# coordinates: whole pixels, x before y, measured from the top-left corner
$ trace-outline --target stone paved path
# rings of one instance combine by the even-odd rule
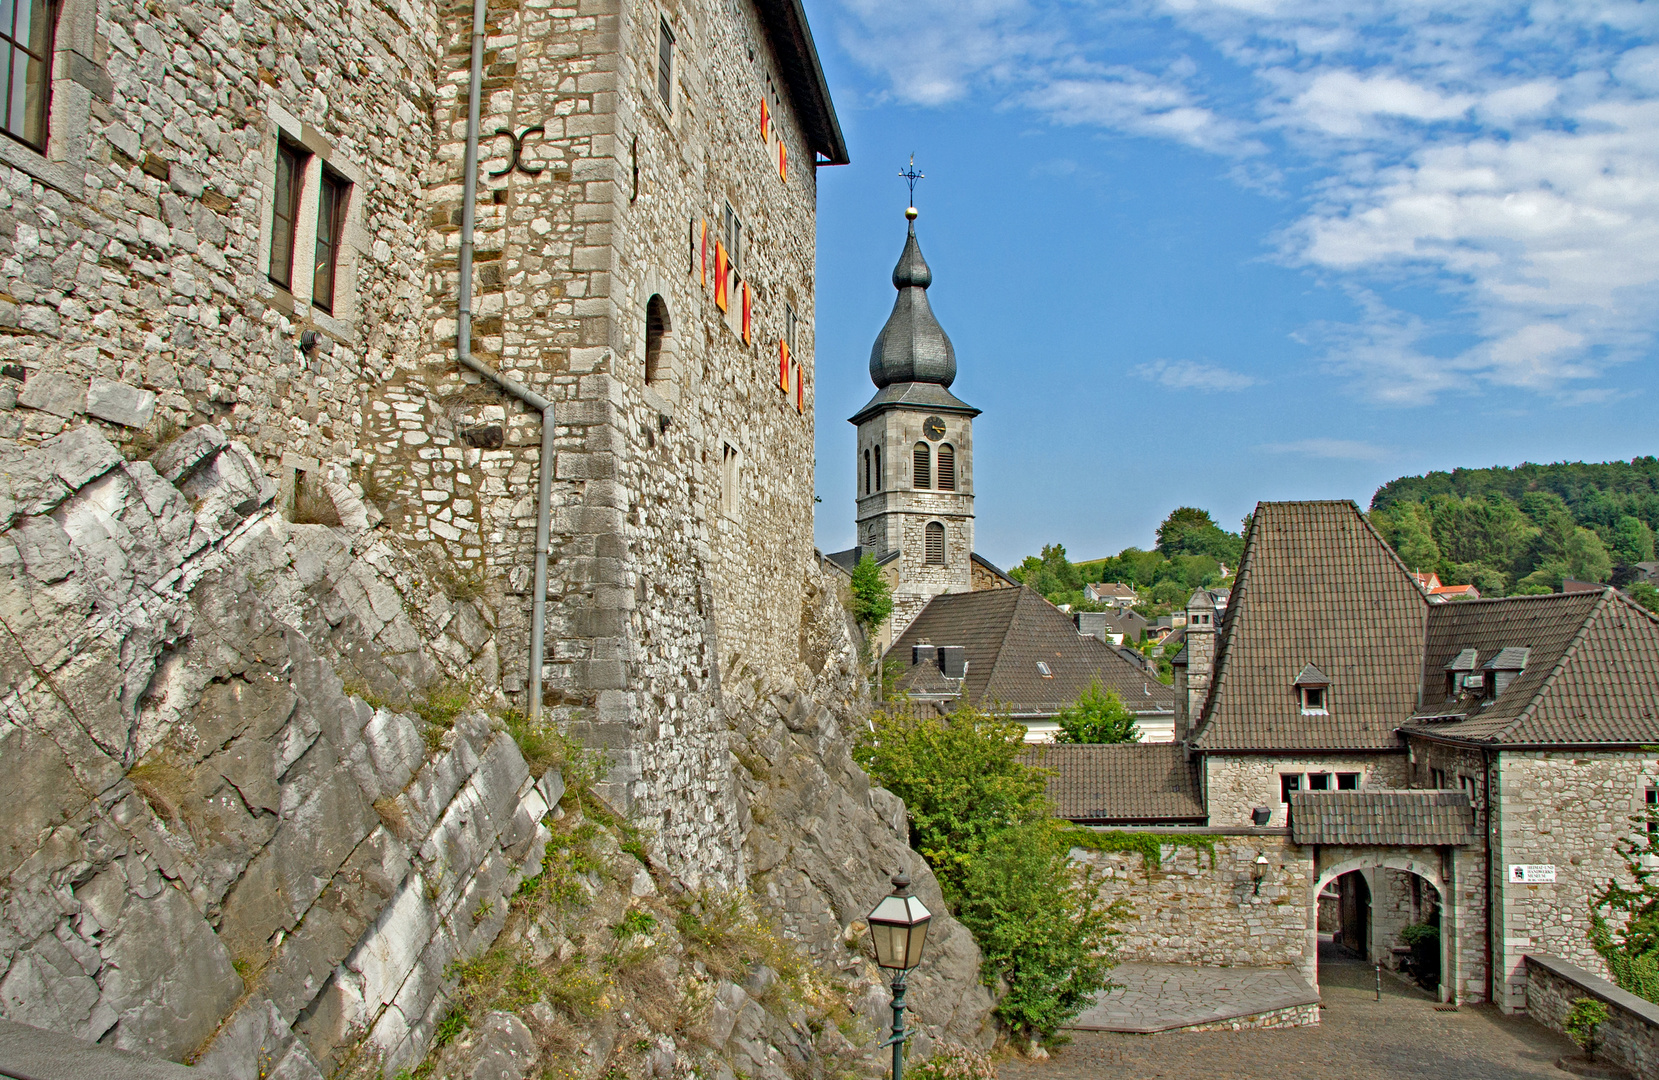
[[[1320,1026],[1277,1030],[1139,1035],[1081,1030],[1047,1062],[1008,1061],[998,1065],[999,1080],[1146,1080],[1460,1080],[1560,1080],[1570,1075],[1555,1068],[1554,1060],[1575,1049],[1562,1037],[1530,1021],[1503,1016],[1490,1006],[1463,1007],[1459,1012],[1436,1012],[1431,997],[1385,974],[1382,1002],[1373,1001],[1372,968],[1361,963],[1322,956],[1321,968],[1325,1007]]]
[[[1148,1033],[1213,1022],[1318,1002],[1320,996],[1295,972],[1281,968],[1221,968],[1139,963],[1122,963],[1110,975],[1117,987],[1105,994],[1071,1026],[1077,1029]]]

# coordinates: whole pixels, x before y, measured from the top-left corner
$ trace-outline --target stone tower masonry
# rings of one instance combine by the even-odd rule
[[[859,545],[881,556],[897,550],[900,558],[890,633],[896,638],[934,595],[972,590],[973,521],[972,420],[980,412],[949,393],[957,369],[953,346],[931,310],[926,293],[933,277],[916,240],[913,207],[907,240],[891,279],[898,293],[891,315],[871,348],[870,374],[878,393],[849,421],[857,426],[857,520]]]

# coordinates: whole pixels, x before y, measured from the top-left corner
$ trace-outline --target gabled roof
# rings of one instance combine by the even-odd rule
[[[757,9],[798,113],[808,147],[832,165],[847,164],[850,159],[801,0],[757,0]]]
[[[1195,744],[1205,751],[1396,749],[1400,745],[1396,730],[1417,704],[1429,602],[1409,572],[1351,501],[1260,503],[1256,509],[1219,637],[1214,678],[1196,729]],[[1294,682],[1305,664],[1313,664],[1330,679],[1324,716],[1303,716]]]
[[[945,387],[933,382],[898,382],[883,387],[848,421],[856,425],[886,409],[901,408],[959,414],[971,417],[978,416],[981,411],[958,399]]]
[[[1347,791],[1300,792],[1292,795],[1288,821],[1294,843],[1308,845],[1464,845],[1474,841],[1474,817],[1468,793],[1457,791],[1421,790],[1359,790]]]
[[[1406,728],[1406,732],[1489,744],[1538,746],[1645,745],[1659,744],[1659,619],[1613,590],[1471,601],[1432,609],[1420,679],[1423,704]],[[1486,671],[1522,669],[1493,699],[1471,694],[1447,699],[1446,674],[1450,661],[1472,650]]]
[[[1206,821],[1196,765],[1179,744],[1077,745],[1046,744],[1028,749],[1021,757],[1026,764],[1053,771],[1046,786],[1054,816],[1091,824],[1159,824]]]
[[[900,556],[897,548],[878,555],[874,549],[860,545],[842,551],[830,553],[822,557],[850,575],[865,553],[874,556],[878,566],[884,566]]]
[[[969,703],[1025,716],[1050,716],[1071,704],[1095,681],[1117,694],[1133,712],[1173,711],[1173,690],[1124,660],[1116,650],[1093,637],[1081,635],[1068,617],[1028,587],[1013,588],[946,594],[934,597],[905,630],[888,653],[908,662],[914,644],[964,647],[969,670],[962,684]],[[900,675],[898,689],[907,690],[913,670]],[[1043,675],[1038,663],[1047,666],[1049,675]]]
[[[1002,581],[1009,587],[1017,587],[1019,583],[998,567],[977,553],[970,553],[971,561]]]

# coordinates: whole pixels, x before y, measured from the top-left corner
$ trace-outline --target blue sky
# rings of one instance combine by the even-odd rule
[[[816,357],[818,544],[835,551],[854,542],[853,412],[869,398],[868,351],[894,300],[888,275],[903,243],[905,188],[897,174],[913,151],[920,169],[918,234],[935,276],[929,298],[958,351],[957,394],[976,407],[977,549],[1002,566],[1057,540],[1077,559],[1151,544],[1154,527],[1176,505],[1202,505],[1230,528],[1260,499],[1349,497],[1364,505],[1382,481],[1431,469],[1554,460],[1606,460],[1654,453],[1659,310],[1659,9],[1647,3],[1333,3],[1328,0],[806,0],[854,164],[820,170]]]

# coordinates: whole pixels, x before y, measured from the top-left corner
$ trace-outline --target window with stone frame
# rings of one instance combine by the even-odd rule
[[[928,522],[925,527],[924,534],[924,562],[929,565],[945,565],[946,559],[944,526],[939,522]]]
[[[738,286],[742,279],[743,255],[743,227],[741,221],[729,202],[724,205],[723,229],[728,266],[728,281],[729,295],[736,297]]]
[[[872,493],[871,459],[871,453],[869,449],[865,449],[863,456],[864,476],[864,494],[868,495]]]
[[[913,487],[917,489],[932,489],[931,464],[931,452],[926,442],[917,442],[913,451]]]
[[[324,168],[320,177],[312,297],[314,305],[326,313],[334,314],[336,283],[350,183],[333,170]]]
[[[874,454],[874,469],[875,489],[878,493],[883,490],[883,481],[882,452],[881,446],[878,444],[873,448]]]
[[[1292,793],[1303,790],[1304,776],[1299,773],[1280,774],[1281,802],[1285,804],[1289,804]]]
[[[1337,772],[1336,777],[1336,790],[1355,790],[1359,789],[1362,774],[1358,772]]]
[[[43,154],[46,148],[55,29],[60,5],[56,0],[3,0],[0,4],[0,52],[4,65],[0,72],[4,79],[0,86],[3,97],[3,123],[0,127],[6,135]]]
[[[667,109],[672,113],[673,103],[672,96],[673,56],[675,36],[665,17],[659,17],[659,46],[657,87],[660,98]]]
[[[730,443],[724,443],[722,447],[721,468],[720,476],[721,482],[720,497],[721,511],[728,516],[735,516],[738,508],[739,452]]]
[[[297,145],[283,139],[278,142],[272,209],[272,227],[268,271],[269,281],[286,289],[292,289],[295,247],[300,216],[305,166],[310,155]]]
[[[1307,774],[1307,789],[1311,791],[1324,791],[1331,790],[1332,774],[1321,772]]]

